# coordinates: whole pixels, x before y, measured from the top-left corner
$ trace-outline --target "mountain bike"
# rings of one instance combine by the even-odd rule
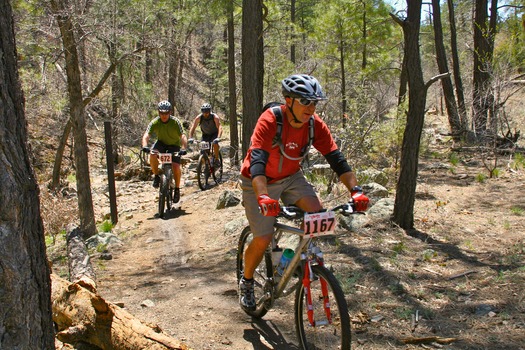
[[[197,168],[197,177],[199,188],[204,191],[208,188],[209,183],[209,179],[211,176],[217,185],[222,181],[223,169],[223,163],[222,154],[218,151],[218,157],[215,157],[214,152],[210,150],[213,146],[213,142],[205,141],[201,141],[199,144],[200,151],[200,155],[198,159]]]
[[[158,210],[158,217],[163,218],[166,212],[170,211],[172,209],[173,199],[173,195],[175,188],[175,183],[173,175],[172,158],[178,156],[185,154],[185,152],[183,151],[168,153],[161,153],[157,150],[145,147],[141,150],[145,154],[153,154],[157,156],[159,160],[159,172],[160,180],[159,187]]]
[[[335,213],[339,212],[346,216],[356,213],[352,203],[346,203],[329,210],[313,213],[305,213],[300,208],[293,206],[282,207],[278,217],[299,221],[300,226],[290,226],[278,221],[274,225],[275,231],[271,242],[254,274],[256,306],[255,310],[244,310],[247,314],[255,318],[261,318],[273,307],[275,300],[295,292],[294,311],[295,327],[301,349],[336,349],[349,350],[351,339],[350,317],[344,294],[336,277],[324,264],[323,254],[316,244],[316,238],[335,233],[336,221]],[[243,230],[239,240],[237,254],[237,280],[242,279],[244,263],[244,254],[254,235],[249,226]],[[286,267],[280,263],[283,254],[279,242],[289,241],[294,234],[299,238],[294,250],[293,256]]]

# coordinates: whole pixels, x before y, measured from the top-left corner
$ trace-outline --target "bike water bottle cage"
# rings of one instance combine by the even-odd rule
[[[313,116],[310,117],[309,122],[309,136],[308,143],[301,151],[300,157],[292,157],[286,154],[282,140],[283,117],[281,108],[279,106],[275,106],[270,108],[271,109],[275,117],[277,125],[277,129],[276,134],[273,140],[272,147],[279,147],[281,155],[279,165],[279,172],[282,172],[283,156],[292,161],[301,160],[307,155],[310,148],[313,143],[314,137],[314,125],[315,121]]]

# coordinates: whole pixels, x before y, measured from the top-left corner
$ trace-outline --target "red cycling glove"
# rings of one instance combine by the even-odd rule
[[[280,211],[279,201],[271,198],[266,194],[260,194],[257,199],[261,213],[265,216],[277,216]]]
[[[363,212],[367,210],[369,202],[369,198],[365,195],[364,195],[362,190],[360,186],[356,186],[352,188],[351,192],[351,196],[353,200],[354,206],[356,211],[361,212]]]

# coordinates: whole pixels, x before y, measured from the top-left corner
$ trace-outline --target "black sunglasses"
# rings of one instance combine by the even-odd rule
[[[317,105],[319,101],[317,100],[309,100],[305,98],[301,98],[298,100],[301,105],[306,106],[310,106],[313,102],[314,106],[318,106]]]

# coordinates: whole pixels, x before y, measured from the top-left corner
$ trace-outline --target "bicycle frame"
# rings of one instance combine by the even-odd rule
[[[312,299],[310,293],[310,282],[313,277],[311,265],[314,264],[324,266],[324,262],[320,248],[315,243],[316,239],[309,236],[305,236],[303,229],[278,222],[274,224],[275,230],[272,241],[265,254],[270,253],[277,245],[283,234],[294,234],[299,236],[300,240],[295,249],[293,258],[285,269],[280,277],[279,281],[275,282],[275,270],[272,278],[273,288],[273,295],[266,295],[265,302],[271,299],[271,303],[267,308],[271,308],[274,300],[287,295],[294,291],[297,286],[292,288],[287,291],[286,288],[292,277],[301,263],[302,267],[301,271],[303,274],[299,283],[306,291],[308,302],[308,306],[312,306]],[[328,299],[328,292],[325,280],[321,280],[323,299],[323,305],[327,317],[328,323],[331,323],[330,308],[330,302]],[[316,326],[312,308],[308,309],[308,319],[311,326]]]
[[[295,292],[294,311],[295,324],[300,348],[305,349],[338,348],[344,350],[350,350],[351,334],[351,322],[344,293],[337,278],[324,264],[324,259],[320,247],[316,245],[317,239],[322,236],[334,234],[335,224],[335,212],[340,212],[345,216],[356,212],[352,203],[347,203],[329,210],[316,213],[305,213],[297,207],[282,207],[279,216],[291,220],[302,219],[302,225],[274,222],[274,233],[270,244],[265,251],[263,259],[254,270],[254,292],[256,304],[253,308],[242,308],[249,315],[256,318],[262,318],[274,305],[275,300]],[[240,234],[237,252],[237,272],[238,282],[243,277],[244,261],[244,254],[253,240],[253,232],[248,225]],[[298,242],[294,240],[294,256],[281,261],[290,261],[286,267],[276,265],[279,254],[274,253],[282,250],[284,255],[286,250],[279,249],[290,245],[283,242],[287,238],[297,234],[300,238]]]
[[[272,304],[268,305],[268,309],[272,307],[274,300],[288,295],[301,285],[305,289],[307,296],[309,309],[307,313],[310,326],[321,325],[315,321],[312,307],[312,299],[310,291],[310,282],[313,277],[311,266],[314,263],[323,266],[324,262],[322,258],[322,253],[315,244],[313,238],[307,237],[305,238],[303,230],[298,228],[277,222],[274,226],[275,232],[272,242],[268,250],[271,252],[276,246],[283,233],[295,234],[302,237],[294,251],[294,256],[284,271],[278,282],[273,287],[273,295],[267,295],[263,302],[268,302],[270,299]],[[323,292],[323,299],[324,309],[329,323],[331,323],[330,304],[326,282],[321,280]],[[302,263],[303,275],[295,287],[286,290],[286,288],[296,270]]]
[[[287,285],[301,261],[303,252],[308,244],[311,243],[312,239],[302,237],[298,245],[294,251],[294,256],[284,271],[277,284],[274,289],[274,298],[279,298],[283,296]],[[270,251],[275,247],[277,242],[281,237],[283,233],[289,233],[301,236],[305,233],[301,229],[287,225],[278,222],[274,225],[276,232],[273,237],[271,246],[269,247]]]
[[[173,168],[173,157],[180,156],[178,152],[166,152],[162,153],[157,150],[155,150],[145,147],[141,151],[141,163],[146,164],[146,154],[152,155],[157,157],[159,164],[159,175],[161,179],[159,186],[159,203],[158,214],[160,218],[164,217],[165,209],[172,210],[173,198],[172,198],[175,185],[174,183]]]
[[[220,167],[216,165],[216,158],[212,150],[213,142],[207,141],[201,141],[199,145],[200,149],[200,154],[197,165],[197,177],[199,186],[201,190],[207,189],[208,185],[208,181],[211,176],[217,185],[222,181],[222,157],[219,152],[218,159],[220,163]]]

